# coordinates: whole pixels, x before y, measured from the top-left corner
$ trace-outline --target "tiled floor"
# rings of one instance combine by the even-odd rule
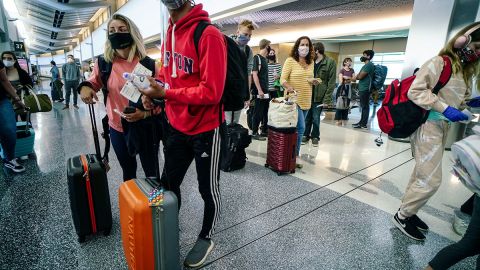
[[[390,141],[384,138],[385,144],[378,148],[373,141],[377,137],[374,124],[371,132],[359,131],[346,127],[337,127],[327,118],[321,123],[321,139],[319,147],[302,146],[302,157],[306,166],[293,175],[280,177],[264,167],[267,143],[254,141],[247,151],[249,160],[245,169],[221,175],[222,217],[214,237],[216,246],[203,269],[422,269],[439,250],[459,238],[451,229],[453,209],[459,206],[471,195],[449,172],[450,164],[448,151],[444,159],[444,182],[439,191],[419,214],[432,227],[425,243],[418,243],[403,236],[389,221],[397,208],[413,167],[409,144]],[[79,110],[61,111],[62,104],[56,103],[52,112],[34,115],[33,122],[36,132],[36,159],[26,161],[27,173],[15,175],[4,172],[0,174],[0,269],[126,269],[119,230],[118,188],[121,183],[120,168],[114,154],[110,154],[112,169],[108,174],[114,223],[111,235],[94,237],[80,246],[76,241],[69,208],[65,164],[68,157],[93,150],[87,107],[81,105]],[[185,256],[200,230],[203,204],[197,190],[195,170],[193,165],[189,170],[182,186],[183,202],[180,216],[181,242],[181,257]],[[474,260],[470,259],[459,264],[453,269],[474,269]],[[144,175],[139,168],[138,176]],[[356,111],[350,118],[355,119]]]

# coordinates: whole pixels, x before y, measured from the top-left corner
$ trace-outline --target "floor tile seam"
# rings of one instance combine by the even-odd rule
[[[410,148],[406,149],[401,151],[380,161],[379,161],[359,170],[344,176],[332,182],[322,186],[320,186],[310,191],[288,201],[271,208],[265,211],[247,219],[242,221],[223,229],[216,232],[212,235],[217,236],[224,232],[234,228],[242,224],[259,217],[272,211],[282,207],[297,200],[307,196],[318,191],[324,190],[326,188],[331,191],[341,194],[342,196],[348,193],[343,194],[333,190],[327,187],[343,180],[347,179],[351,176],[387,160],[394,157],[399,155],[404,152],[410,150]],[[374,180],[412,160],[410,159],[404,162],[397,166],[381,174],[366,182],[365,184],[370,182]],[[190,242],[192,243],[185,244],[180,247],[183,248],[193,245],[196,242]],[[293,176],[303,181],[306,181],[298,177]],[[362,185],[356,188],[364,186]]]
[[[313,193],[334,184],[339,182],[339,181],[347,179],[347,178],[371,167],[377,165],[406,151],[410,149],[411,148],[409,148],[399,152],[380,161],[374,163],[356,171],[348,174],[337,179],[332,182],[322,186],[318,186],[318,187],[310,191],[283,203],[263,212],[258,214],[257,215],[236,224],[221,230],[214,234],[218,234],[239,225],[250,220],[260,216],[281,207]],[[307,181],[294,175],[291,176],[300,179],[298,180]]]
[[[384,159],[367,166],[356,171],[348,174],[339,178],[332,182],[322,186],[318,186],[318,187],[310,191],[292,199],[288,201],[278,205],[270,209],[256,215],[250,218],[236,224],[221,230],[215,233],[214,235],[216,235],[248,221],[258,217],[269,212],[286,205],[297,200],[302,198],[315,192],[323,189],[338,182],[346,179],[354,175],[381,163],[389,159],[399,155],[404,152],[410,150],[410,148],[408,148],[397,153]],[[294,175],[291,176],[300,179],[298,180],[307,181]],[[394,168],[392,169],[394,169],[398,167],[398,166]]]
[[[243,245],[212,261],[205,264],[200,268],[197,269],[202,269],[240,250],[270,235],[291,224],[297,221],[302,218],[307,216],[316,211],[322,208],[354,191],[366,185],[384,175],[391,172],[413,160],[412,158],[402,163],[396,167],[389,170],[376,177],[349,191],[339,196],[332,199],[313,209],[293,220],[288,222],[269,232]]]

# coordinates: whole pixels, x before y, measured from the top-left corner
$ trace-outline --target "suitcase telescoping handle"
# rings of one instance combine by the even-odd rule
[[[100,146],[99,142],[98,133],[96,122],[94,107],[93,103],[88,105],[89,109],[90,121],[91,121],[93,137],[95,146],[95,152],[97,156],[98,160],[100,160],[102,159],[100,150]]]

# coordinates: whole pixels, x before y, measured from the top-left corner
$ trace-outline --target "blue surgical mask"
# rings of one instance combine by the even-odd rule
[[[245,35],[241,34],[237,36],[237,42],[240,46],[244,46],[247,45],[250,40],[250,37],[249,37]]]

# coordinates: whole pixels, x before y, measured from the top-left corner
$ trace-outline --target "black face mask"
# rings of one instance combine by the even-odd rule
[[[368,60],[368,58],[363,56],[360,58],[361,63],[362,62],[366,62],[364,61]]]
[[[267,58],[268,60],[275,61],[276,59],[276,55],[268,55]]]
[[[130,33],[112,33],[114,34],[109,34],[108,38],[111,43],[113,49],[124,49],[130,47],[133,43],[133,39]]]

